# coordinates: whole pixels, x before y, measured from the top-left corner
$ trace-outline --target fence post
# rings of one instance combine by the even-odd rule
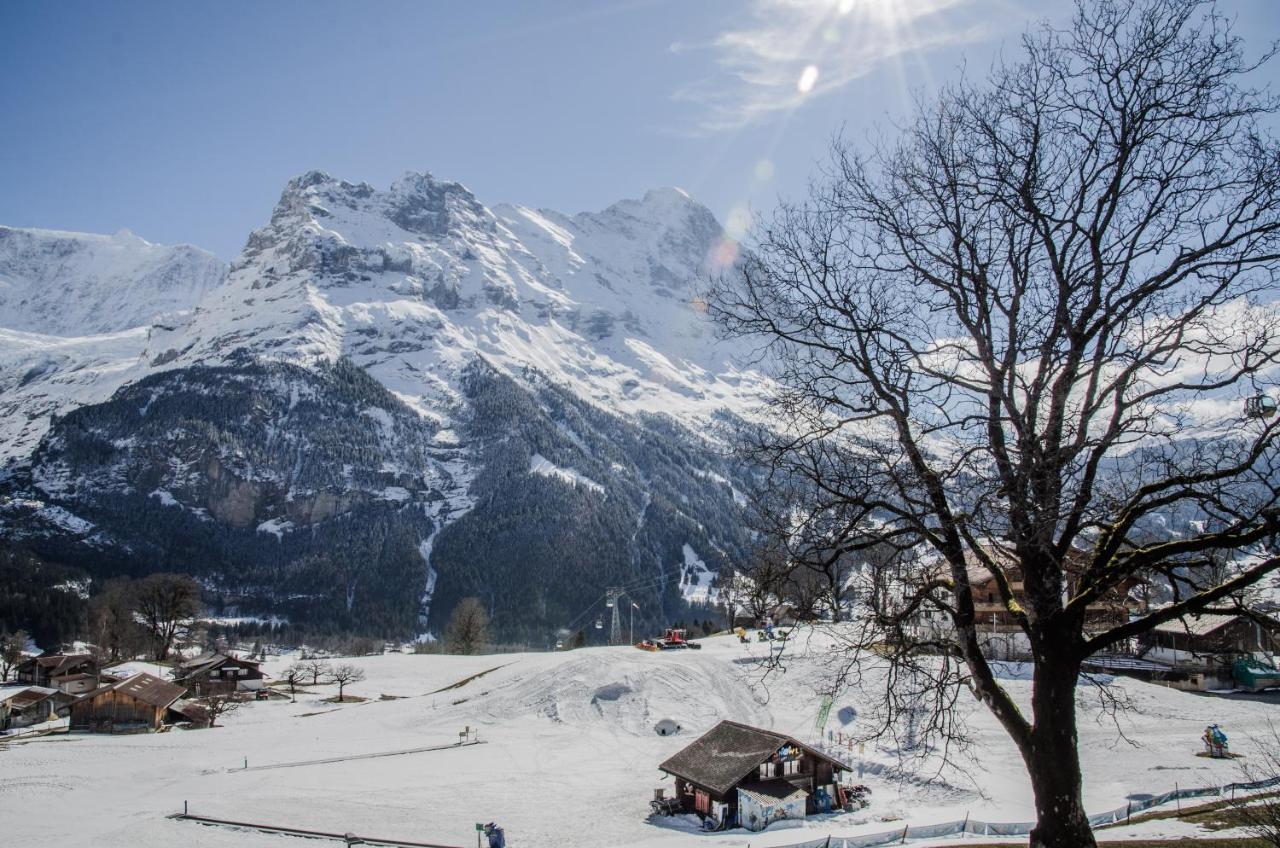
[[[1177,806],[1177,816],[1181,816],[1180,797],[1180,790],[1176,781],[1175,783],[1175,799]]]
[[[905,844],[907,838],[908,830],[908,826],[904,826],[903,833],[901,839],[901,844]]]
[[[184,808],[183,813],[184,817],[188,815],[188,804],[187,800],[184,800]]]
[[[1132,801],[1130,800],[1127,805],[1126,814],[1126,824],[1128,824],[1131,816],[1132,805]]]
[[[967,832],[970,815],[970,813],[967,809],[961,832]]]

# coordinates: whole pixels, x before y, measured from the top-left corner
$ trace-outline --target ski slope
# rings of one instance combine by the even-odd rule
[[[286,837],[217,829],[165,818],[188,802],[193,814],[311,829],[470,846],[475,823],[495,820],[505,826],[510,846],[765,846],[964,817],[1014,821],[1032,818],[1031,795],[1013,746],[976,702],[969,706],[973,746],[957,768],[938,770],[937,761],[903,761],[886,745],[853,752],[851,766],[861,764],[874,794],[869,810],[774,826],[764,833],[699,834],[687,818],[649,820],[648,802],[656,786],[673,787],[656,765],[724,717],[810,739],[818,704],[815,689],[823,678],[825,643],[815,635],[807,658],[800,642],[786,672],[761,682],[758,660],[768,647],[719,636],[704,641],[705,649],[654,654],[623,647],[556,653],[463,657],[395,654],[351,660],[365,669],[368,679],[347,689],[371,700],[340,705],[322,703],[336,687],[321,687],[290,702],[251,703],[213,730],[116,737],[81,735],[31,742],[0,751],[0,821],[11,844],[169,846],[278,846]],[[1270,704],[1189,694],[1133,681],[1119,682],[1134,710],[1120,720],[1130,744],[1092,701],[1082,701],[1080,729],[1089,810],[1121,806],[1129,794],[1238,779],[1235,765],[1196,758],[1199,732],[1213,720],[1231,732],[1233,748],[1244,753],[1277,709]],[[454,743],[465,726],[477,727],[482,745],[373,758],[368,755]],[[864,711],[855,700],[838,697],[828,728],[851,731]],[[673,737],[658,737],[651,728],[661,718],[674,718],[684,730]],[[1028,683],[1012,678],[1006,684],[1020,701],[1026,702]],[[256,767],[316,760],[337,761],[264,770]],[[277,675],[289,658],[275,658],[265,668]]]

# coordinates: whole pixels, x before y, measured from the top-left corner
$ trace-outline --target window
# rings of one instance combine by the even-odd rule
[[[776,772],[776,767],[774,763],[770,762],[765,762],[760,764],[759,769],[759,775],[761,779],[774,777]]]
[[[788,776],[799,774],[799,759],[793,759],[783,762],[783,774]]]

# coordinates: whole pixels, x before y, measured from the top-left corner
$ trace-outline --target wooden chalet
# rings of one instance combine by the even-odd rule
[[[1280,622],[1261,614],[1247,615],[1235,613],[1205,613],[1189,615],[1157,625],[1140,639],[1142,658],[1167,666],[1168,671],[1160,676],[1161,681],[1178,688],[1197,690],[1234,688],[1242,684],[1250,688],[1280,685],[1280,672],[1271,667],[1268,681],[1241,680],[1241,676],[1258,677],[1263,664],[1249,662],[1261,655],[1280,655]],[[1251,673],[1246,669],[1251,665],[1259,666]]]
[[[171,708],[187,693],[183,687],[146,673],[138,673],[122,681],[112,682],[80,697],[70,706],[70,730],[103,733],[144,732],[159,730],[164,724],[188,719]]]
[[[757,832],[778,819],[803,819],[807,814],[828,811],[838,802],[840,773],[848,771],[848,766],[785,735],[726,720],[660,765],[659,769],[675,778],[675,794],[683,812],[695,813],[719,826],[740,826]]]
[[[98,661],[91,654],[63,654],[50,652],[26,659],[16,667],[17,682],[35,686],[54,688],[75,695],[98,688],[101,672]]]
[[[1002,595],[995,574],[971,551],[966,551],[967,579],[972,593],[979,640],[988,658],[1006,660],[1022,659],[1030,656],[1029,641]],[[1101,632],[1125,623],[1145,609],[1145,602],[1135,597],[1140,581],[1130,577],[1085,608],[1085,632],[1091,633]],[[1015,555],[1004,546],[994,542],[982,549],[1008,581],[1013,601],[1022,608],[1026,607],[1025,588],[1022,571]],[[948,637],[952,626],[949,615],[938,610],[921,611],[913,623],[919,638]],[[1073,594],[1087,564],[1087,552],[1074,550],[1066,558],[1064,565],[1067,594]],[[950,579],[950,566],[940,558],[926,565],[927,572]]]
[[[36,686],[30,686],[0,699],[0,730],[7,730],[25,727],[54,720],[66,715],[74,697],[55,688]]]
[[[254,691],[263,688],[265,675],[260,668],[260,663],[220,653],[207,653],[193,659],[184,661],[174,669],[174,682],[183,687],[194,697],[203,697],[232,694],[245,691]]]

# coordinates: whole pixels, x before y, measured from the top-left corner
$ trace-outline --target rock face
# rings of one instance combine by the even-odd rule
[[[385,191],[311,172],[289,182],[266,227],[255,231],[225,277],[192,269],[184,291],[200,295],[163,315],[134,313],[132,328],[74,320],[0,329],[0,360],[24,374],[0,373],[14,390],[0,405],[0,431],[10,436],[0,534],[97,574],[187,568],[241,608],[276,612],[319,624],[393,633],[440,629],[457,600],[472,595],[485,599],[503,636],[543,641],[611,585],[631,586],[652,622],[691,614],[681,593],[688,561],[716,571],[730,566],[745,544],[733,469],[708,434],[758,397],[759,377],[734,365],[734,351],[717,344],[695,293],[726,245],[714,216],[677,189],[663,189],[596,213],[571,216],[520,207],[485,207],[463,185],[409,173]]]

